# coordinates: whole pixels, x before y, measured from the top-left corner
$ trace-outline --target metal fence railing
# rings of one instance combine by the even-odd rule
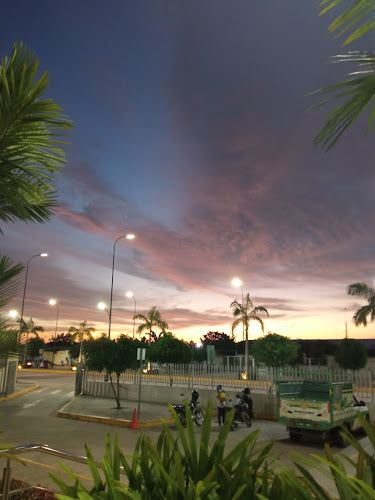
[[[277,369],[262,367],[251,368],[246,379],[238,368],[229,366],[203,363],[186,365],[182,364],[164,365],[148,363],[142,373],[142,385],[153,385],[213,389],[219,384],[224,385],[227,389],[244,387],[250,387],[253,392],[276,393],[276,381]],[[323,380],[327,378],[327,372],[332,373],[332,380],[338,380],[349,377],[353,379],[354,391],[357,397],[374,402],[373,377],[371,370],[364,370],[355,372],[340,370],[329,370],[325,367],[314,367],[312,371],[306,366],[286,368],[289,377],[293,377],[294,373],[305,371],[314,374],[315,380]],[[89,371],[85,371],[83,382],[84,393],[100,397],[100,386],[95,389],[95,394],[89,393],[93,391],[94,382],[105,382],[106,378],[103,373]],[[120,385],[131,384],[139,384],[139,370],[126,370],[120,377]]]

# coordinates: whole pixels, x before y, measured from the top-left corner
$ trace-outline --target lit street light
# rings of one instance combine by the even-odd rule
[[[101,311],[106,311],[109,316],[109,312],[107,308],[106,309],[106,304],[102,302],[101,302],[97,304],[98,309],[103,310]]]
[[[133,298],[134,300],[134,308],[133,325],[133,340],[135,336],[135,325],[136,307],[136,301],[135,297],[133,293],[129,291],[129,292],[126,293],[126,296],[129,298]]]
[[[232,280],[232,285],[236,288],[241,288],[242,300],[242,306],[243,304],[243,293],[242,282],[239,278],[235,278],[233,279]],[[243,342],[244,340],[244,323],[243,325]]]
[[[26,291],[28,275],[29,265],[32,259],[36,257],[46,257],[49,255],[46,253],[40,253],[42,254],[38,254],[31,256],[27,263],[26,271],[24,288],[22,304],[20,321],[19,338],[19,343],[21,340],[23,321],[24,306],[25,300]],[[28,333],[27,335],[25,344],[24,359],[24,364],[26,361],[27,348],[28,338]]]
[[[136,237],[132,234],[128,234],[128,235],[121,236],[115,241],[113,249],[112,273],[111,285],[110,304],[109,315],[109,319],[108,338],[110,338],[111,328],[112,306],[113,292],[113,285],[114,271],[115,253],[116,243],[121,239],[125,238],[130,240],[135,238]]]
[[[17,318],[18,314],[19,313],[15,310],[11,310],[10,312],[9,310],[9,316],[12,318]]]
[[[55,334],[55,338],[57,334],[57,329],[59,313],[59,308],[55,299],[50,299],[49,302],[50,305],[56,305],[56,312],[57,310],[56,319]]]

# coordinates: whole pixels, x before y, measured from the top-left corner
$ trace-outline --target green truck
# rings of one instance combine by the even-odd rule
[[[351,431],[359,430],[362,426],[358,413],[362,413],[368,421],[370,414],[365,403],[356,399],[353,393],[353,382],[350,374],[338,374],[331,372],[297,371],[280,370],[277,374],[276,384],[277,388],[278,414],[278,421],[285,424],[292,440],[299,441],[304,435],[320,435],[323,440],[328,440],[339,446],[344,446],[345,443],[339,431],[343,425]]]

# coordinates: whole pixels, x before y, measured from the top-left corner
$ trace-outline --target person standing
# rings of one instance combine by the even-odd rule
[[[218,384],[217,389],[217,398],[218,404],[217,402],[218,414],[218,421],[220,427],[225,422],[226,408],[226,402],[227,402],[225,393],[222,386]]]

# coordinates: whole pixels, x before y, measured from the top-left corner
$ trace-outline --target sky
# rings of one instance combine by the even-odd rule
[[[30,260],[23,318],[45,327],[47,340],[54,334],[58,312],[57,334],[85,321],[99,332],[108,332],[108,314],[96,307],[102,301],[109,309],[114,241],[120,236],[133,233],[135,240],[120,239],[116,245],[114,271],[111,336],[133,333],[133,312],[144,314],[155,305],[173,333],[182,339],[197,341],[210,330],[231,334],[231,301],[249,293],[254,305],[267,307],[269,318],[264,317],[264,330],[297,339],[343,338],[345,320],[350,338],[373,338],[375,325],[355,327],[351,316],[366,302],[346,294],[346,286],[357,281],[374,285],[374,223],[375,172],[373,168],[373,137],[365,137],[363,123],[357,123],[329,153],[312,144],[329,108],[311,112],[310,108],[320,100],[308,93],[341,80],[348,69],[328,63],[330,56],[343,52],[339,41],[327,33],[330,16],[318,17],[317,1],[285,0],[184,1],[164,0],[92,0],[53,2],[46,0],[2,0],[0,7],[0,56],[9,54],[15,40],[23,41],[39,59],[41,71],[49,70],[49,94],[75,123],[66,151],[67,163],[55,181],[60,207],[52,220],[44,224],[14,223],[2,227],[0,252],[25,265],[31,256],[48,251],[49,257]],[[21,310],[25,272],[20,278],[20,291],[8,309]],[[252,321],[248,337],[253,340],[263,334],[259,324]],[[242,280],[242,292],[230,283],[235,276]],[[242,340],[242,331],[236,331],[236,340]],[[48,304],[53,297],[59,308]],[[135,300],[124,295],[132,290]]]

